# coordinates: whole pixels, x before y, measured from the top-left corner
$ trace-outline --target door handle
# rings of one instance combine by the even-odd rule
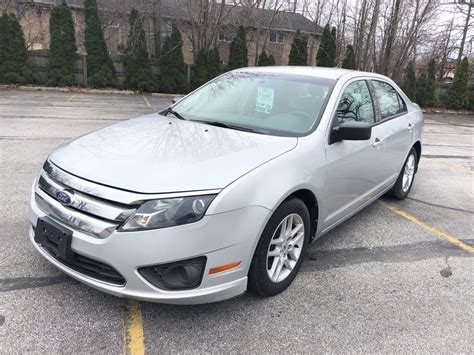
[[[385,139],[382,139],[376,138],[373,144],[372,145],[373,147],[377,147],[381,145],[385,142]]]
[[[408,131],[411,131],[413,127],[413,124],[409,123],[408,126]]]

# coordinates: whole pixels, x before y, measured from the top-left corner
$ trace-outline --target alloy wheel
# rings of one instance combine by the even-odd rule
[[[413,154],[411,154],[408,158],[405,165],[403,174],[402,187],[403,191],[406,192],[408,191],[412,183],[415,171],[415,165],[416,167],[415,158]]]
[[[267,254],[267,272],[268,276],[272,282],[279,283],[288,277],[297,263],[300,257],[303,248],[305,232],[305,228],[303,220],[301,216],[297,214],[290,214],[282,220],[276,229],[270,242]]]

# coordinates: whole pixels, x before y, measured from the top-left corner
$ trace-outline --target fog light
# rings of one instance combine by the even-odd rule
[[[150,283],[159,288],[166,290],[183,290],[197,288],[201,283],[206,262],[206,256],[194,258],[182,261],[165,264],[143,267],[138,269],[139,273]]]

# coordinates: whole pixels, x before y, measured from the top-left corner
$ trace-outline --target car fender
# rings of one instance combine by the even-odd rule
[[[295,192],[303,189],[311,191],[316,198],[320,212],[324,207],[324,201],[319,199],[326,183],[326,156],[323,135],[316,130],[312,135],[298,139],[298,144],[296,148],[264,164],[239,178],[222,190],[212,203],[207,211],[208,215],[226,212],[250,206],[260,206],[272,212],[289,196]]]

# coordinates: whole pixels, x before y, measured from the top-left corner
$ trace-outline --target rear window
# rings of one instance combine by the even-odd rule
[[[384,119],[401,114],[407,111],[407,108],[405,103],[396,90],[389,84],[381,81],[374,80],[372,81],[374,88],[376,97],[380,108],[381,114],[382,119]]]

